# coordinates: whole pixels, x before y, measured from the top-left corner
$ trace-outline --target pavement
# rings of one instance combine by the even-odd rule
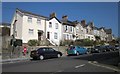
[[[104,53],[92,54],[88,54],[77,56],[68,56],[70,57],[65,56],[60,58],[49,59],[43,60],[28,60],[20,62],[5,64],[2,65],[2,68],[3,72],[52,72],[50,73],[54,74],[58,72],[120,72],[120,69],[114,66],[114,67],[109,64],[106,64],[108,61],[112,63],[114,63],[115,59],[116,57],[117,59],[117,56],[118,52],[110,52],[108,53]],[[113,60],[114,57],[114,61],[110,61]],[[110,58],[111,57],[113,58]]]

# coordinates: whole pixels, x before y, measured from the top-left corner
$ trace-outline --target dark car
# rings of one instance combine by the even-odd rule
[[[91,48],[91,53],[96,53],[105,52],[106,50],[105,51],[106,47],[104,46],[95,46],[92,50]]]
[[[87,50],[88,54],[92,53],[94,49],[93,47],[86,48],[89,50]]]
[[[110,45],[106,45],[105,48],[106,46],[106,51],[115,51],[116,48],[114,46]]]
[[[119,50],[120,48],[120,46],[119,45],[115,45],[115,50]]]
[[[58,58],[62,56],[62,53],[59,51],[54,50],[53,48],[47,47],[41,47],[43,48],[39,48],[36,50],[31,51],[30,57],[34,59],[38,59],[42,60],[46,58],[53,58],[57,57]]]

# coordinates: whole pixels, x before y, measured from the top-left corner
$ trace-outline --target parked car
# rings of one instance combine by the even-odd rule
[[[62,56],[62,53],[59,51],[57,51],[50,47],[41,47],[43,48],[39,48],[36,50],[31,51],[30,57],[34,59],[38,59],[42,60],[46,58],[53,58],[58,57],[58,58]]]
[[[110,45],[105,45],[106,49],[106,51],[115,51],[116,49],[114,46]]]
[[[88,48],[87,47],[87,51],[89,54],[93,52],[92,51],[95,49],[92,47]]]
[[[78,55],[87,53],[87,49],[83,47],[77,46],[70,46],[67,50],[67,55]]]
[[[118,50],[120,49],[120,46],[119,45],[115,45],[115,49]]]
[[[95,46],[91,51],[91,53],[96,53],[105,52],[106,51],[106,47],[104,46]]]

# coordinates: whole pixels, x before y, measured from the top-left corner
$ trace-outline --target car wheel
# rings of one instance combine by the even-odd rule
[[[44,56],[42,55],[40,55],[39,59],[42,60],[44,59]]]
[[[59,54],[57,54],[58,59],[60,57],[62,56]]]
[[[79,53],[79,52],[77,52],[76,54],[78,57]]]

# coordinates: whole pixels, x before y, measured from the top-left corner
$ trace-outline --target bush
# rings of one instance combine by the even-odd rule
[[[36,46],[38,43],[38,41],[36,40],[29,40],[28,43],[29,46]]]
[[[72,45],[75,43],[71,40],[63,40],[65,41],[60,41],[60,46]]]
[[[74,45],[85,46],[93,46],[94,45],[94,41],[92,40],[87,39],[84,39],[80,40],[76,40],[74,43]]]

